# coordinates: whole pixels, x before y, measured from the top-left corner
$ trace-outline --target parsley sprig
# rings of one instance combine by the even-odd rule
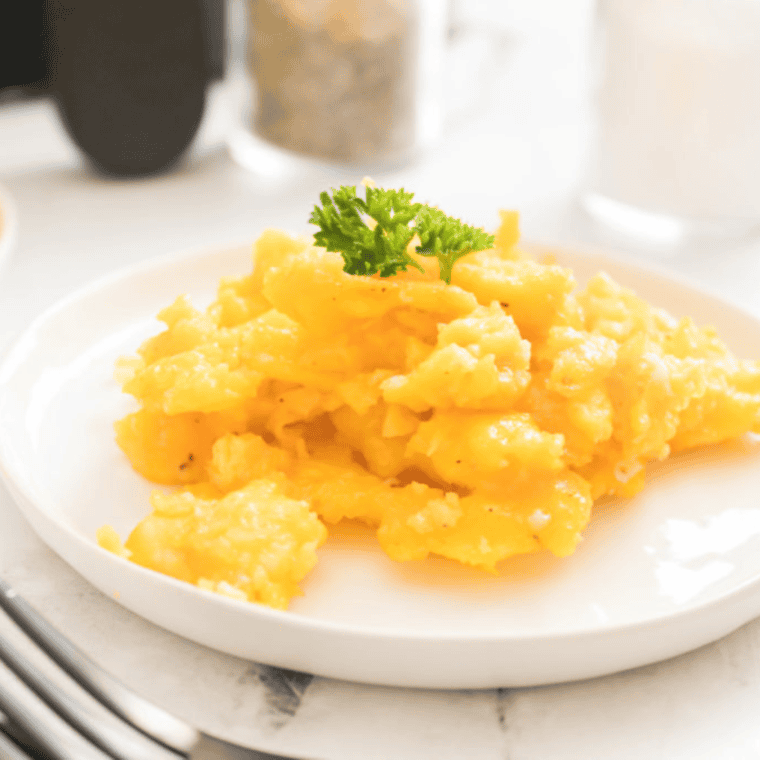
[[[467,225],[431,206],[412,202],[414,194],[403,191],[366,186],[365,198],[358,197],[355,186],[343,186],[336,190],[320,193],[321,207],[316,204],[309,221],[319,227],[314,237],[317,244],[343,256],[345,272],[358,275],[371,275],[377,273],[382,277],[391,276],[412,266],[423,272],[423,267],[406,252],[409,244],[416,234],[420,242],[415,249],[420,255],[438,257],[441,280],[450,283],[453,264],[468,253],[493,247],[494,237],[481,229]]]

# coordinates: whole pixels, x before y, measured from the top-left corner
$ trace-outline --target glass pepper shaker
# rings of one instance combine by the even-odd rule
[[[245,0],[244,12],[237,22],[244,27],[245,46],[235,66],[244,91],[239,101],[236,124],[230,136],[230,151],[239,162],[257,171],[263,145],[295,155],[325,163],[349,165],[365,169],[382,168],[404,164],[435,138],[440,125],[441,72],[449,11],[445,0]]]

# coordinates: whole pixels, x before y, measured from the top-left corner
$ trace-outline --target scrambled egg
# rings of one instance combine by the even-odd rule
[[[517,247],[517,215],[504,212],[494,249],[468,255],[454,266],[451,286],[438,279],[436,260],[419,258],[427,274],[412,271],[386,279],[345,274],[341,256],[272,230],[256,242],[251,275],[221,281],[215,303],[201,313],[182,296],[158,315],[167,326],[118,367],[124,390],[140,401],[140,409],[116,423],[117,441],[138,472],[155,483],[181,486],[174,494],[153,493],[151,514],[139,523],[124,544],[108,525],[97,533],[101,545],[139,564],[226,595],[284,609],[315,562],[329,525],[348,518],[375,527],[381,547],[395,560],[421,559],[433,552],[493,572],[504,557],[547,549],[560,557],[573,553],[590,518],[593,501],[605,495],[632,496],[644,486],[645,464],[688,447],[713,443],[751,431],[760,432],[760,363],[736,360],[711,328],[699,328],[688,318],[677,320],[599,273],[580,293],[569,269],[533,261]]]

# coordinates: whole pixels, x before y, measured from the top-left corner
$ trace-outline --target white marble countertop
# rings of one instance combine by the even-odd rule
[[[420,691],[366,686],[283,672],[210,651],[180,639],[140,619],[90,587],[35,536],[4,489],[0,489],[0,573],[98,661],[143,694],[223,738],[277,752],[325,760],[418,760],[422,758],[484,760],[640,760],[748,759],[760,757],[760,622],[753,622],[720,641],[670,661],[590,681],[539,688],[484,691]],[[84,283],[121,267],[165,253],[252,240],[265,225],[306,233],[308,213],[321,188],[359,180],[338,170],[311,171],[287,186],[265,185],[229,160],[219,138],[224,125],[217,92],[190,158],[172,173],[144,180],[109,180],[91,174],[63,133],[51,104],[43,100],[0,106],[0,180],[16,201],[19,223],[18,242],[0,277],[0,350],[40,311]],[[589,137],[584,60],[590,3],[579,0],[563,4],[537,3],[531,12],[504,11],[499,61],[476,96],[481,101],[469,116],[452,119],[439,146],[417,164],[374,178],[384,186],[404,186],[473,222],[494,227],[498,208],[520,208],[525,237],[574,243],[610,243],[580,213],[576,199],[582,182]],[[645,251],[629,246],[628,255],[647,257],[760,314],[760,243],[730,247],[707,246],[701,250]],[[484,18],[491,7],[486,1],[472,5],[472,18]]]

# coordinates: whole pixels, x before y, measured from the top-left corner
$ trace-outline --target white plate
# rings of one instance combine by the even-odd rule
[[[639,497],[599,507],[575,556],[560,560],[542,554],[507,561],[497,578],[439,559],[399,565],[386,558],[367,531],[348,531],[330,540],[291,611],[282,612],[227,599],[133,565],[97,547],[93,533],[103,522],[115,525],[123,537],[146,512],[150,485],[135,475],[113,441],[112,422],[133,407],[112,378],[114,361],[160,327],[151,317],[183,291],[198,305],[208,304],[220,275],[243,274],[249,270],[249,250],[240,248],[156,261],[99,282],[70,297],[38,318],[10,351],[0,372],[0,460],[4,477],[25,514],[44,541],[94,585],[140,615],[191,640],[244,658],[333,677],[379,684],[442,688],[474,688],[544,684],[605,674],[670,657],[719,638],[760,613],[760,444],[752,438],[686,455],[652,469],[649,484]],[[568,251],[557,255],[560,261],[573,267],[580,282],[602,268],[655,303],[715,325],[739,355],[760,358],[760,322],[728,304],[666,277],[594,255]]]

